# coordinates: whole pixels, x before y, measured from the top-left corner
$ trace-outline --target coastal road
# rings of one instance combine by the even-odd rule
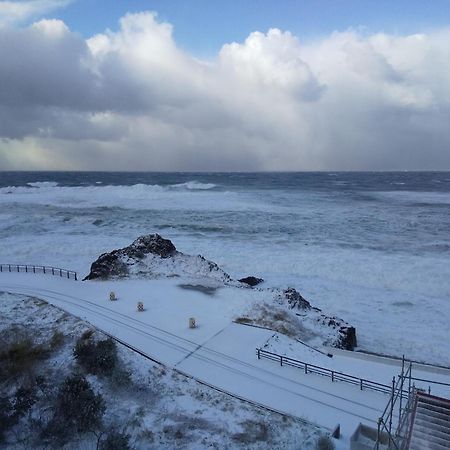
[[[144,314],[136,312],[131,306],[133,300],[127,300],[125,293],[118,302],[104,301],[105,292],[119,288],[124,292],[131,292],[135,300],[137,291],[152,287],[152,281],[133,283],[127,281],[121,282],[82,283],[48,276],[32,276],[24,274],[1,273],[0,278],[0,291],[37,297],[74,315],[89,322],[94,326],[128,344],[154,360],[158,361],[212,386],[256,404],[290,415],[331,430],[339,423],[344,436],[347,440],[360,422],[374,426],[388,400],[386,395],[369,391],[360,391],[357,387],[343,383],[332,383],[326,378],[314,375],[305,375],[295,368],[279,366],[268,360],[257,360],[255,350],[271,337],[272,331],[233,324],[226,318],[199,328],[194,334],[184,326],[177,331],[177,325],[173,325],[171,318],[175,310],[173,306],[167,307],[167,314],[155,304],[155,309]],[[186,302],[186,293],[182,293],[173,300],[181,309]],[[208,308],[208,298],[200,296],[199,302],[205,302],[204,308]],[[160,324],[170,324],[167,328]]]

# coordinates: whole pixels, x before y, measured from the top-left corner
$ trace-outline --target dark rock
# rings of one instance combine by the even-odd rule
[[[283,293],[285,297],[288,301],[288,303],[291,309],[295,308],[300,309],[310,309],[311,305],[307,300],[302,297],[300,293],[293,288],[289,288],[285,290],[284,289]]]
[[[128,269],[126,265],[119,258],[119,254],[120,250],[115,250],[114,252],[102,254],[91,266],[90,272],[83,280],[101,279],[105,279],[109,277],[125,277],[128,273]]]
[[[135,240],[130,246],[107,253],[101,255],[91,266],[90,272],[83,280],[102,279],[106,279],[110,277],[125,277],[129,273],[127,265],[124,261],[129,260],[133,261],[140,260],[150,253],[164,258],[168,258],[176,253],[176,248],[170,240],[162,238],[159,234],[153,234],[142,236]]]
[[[258,278],[253,276],[247,276],[249,277],[242,278],[238,280],[239,282],[247,284],[253,287],[263,282],[264,281],[262,278]]]
[[[123,253],[132,258],[142,259],[146,254],[151,253],[159,256],[162,258],[167,258],[171,256],[176,252],[176,248],[170,240],[162,238],[159,234],[143,235],[137,239],[129,246],[122,249]]]
[[[339,329],[340,337],[336,347],[344,349],[353,351],[356,346],[357,346],[356,329],[353,327],[344,326]]]

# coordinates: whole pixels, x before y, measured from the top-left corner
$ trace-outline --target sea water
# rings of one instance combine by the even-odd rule
[[[127,245],[140,235],[156,232],[173,241],[179,251],[191,254],[201,254],[217,263],[234,278],[251,275],[264,278],[266,287],[295,287],[313,304],[323,309],[326,314],[339,316],[356,326],[361,349],[409,357],[450,366],[450,172],[357,173],[134,173],[0,172],[0,262],[54,265],[86,274],[92,261],[101,253]]]

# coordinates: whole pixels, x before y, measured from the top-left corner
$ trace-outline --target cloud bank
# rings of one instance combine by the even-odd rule
[[[74,0],[27,0],[23,1],[0,1],[0,27],[17,24],[44,14],[46,14],[54,10],[62,8],[70,4]]]
[[[24,29],[0,27],[0,169],[149,170],[415,170],[450,169],[450,29],[408,36],[380,34],[365,36],[355,31],[337,32],[316,42],[303,44],[290,33],[275,29],[251,33],[245,42],[226,44],[212,61],[201,60],[181,50],[174,40],[171,24],[159,22],[154,12],[123,16],[118,32],[107,31],[86,40],[58,20],[42,20]]]

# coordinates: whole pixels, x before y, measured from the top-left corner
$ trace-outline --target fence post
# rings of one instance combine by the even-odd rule
[[[363,390],[363,379],[360,379],[360,390]]]
[[[77,280],[77,274],[75,271],[74,276],[76,282]]]
[[[280,365],[283,366],[283,358],[284,357],[280,356]]]
[[[391,400],[391,404],[389,418],[389,448],[390,446],[391,439],[392,425],[392,419],[394,406],[395,386],[395,375],[392,379],[392,385]]]
[[[376,446],[376,450],[379,450],[380,434],[380,427],[382,418],[380,417],[377,422],[377,437]]]
[[[334,371],[331,371],[331,379],[333,383],[334,381]]]
[[[404,377],[404,373],[405,361],[405,357],[406,356],[402,355],[402,365],[401,376],[400,393],[399,412],[399,424],[401,420],[402,410],[403,397]]]
[[[260,358],[260,348],[258,348],[257,351],[257,356],[259,360]]]
[[[9,272],[11,272],[11,265],[9,265]]]
[[[60,269],[60,277],[62,277],[62,269]]]
[[[33,273],[35,273],[35,266],[33,266]]]
[[[308,370],[307,366],[308,366],[305,362],[304,367],[305,365],[305,374],[309,373],[308,372]]]
[[[28,266],[27,265],[25,266],[26,272],[27,274],[28,271]]]
[[[20,272],[20,267],[21,266],[17,265],[17,272]]]
[[[43,273],[45,274],[46,273],[45,268],[45,266],[43,266]]]

